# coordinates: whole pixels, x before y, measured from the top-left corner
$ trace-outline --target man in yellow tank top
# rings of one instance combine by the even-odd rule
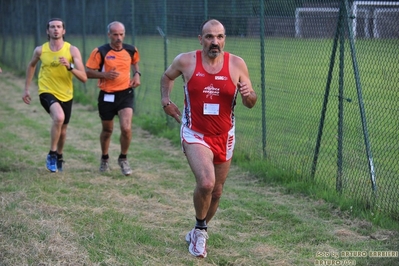
[[[49,41],[34,49],[33,56],[26,69],[26,79],[23,97],[22,98],[26,104],[30,104],[31,100],[29,88],[34,75],[37,63],[41,60],[41,67],[39,73],[38,84],[39,88],[38,91],[41,104],[45,110],[49,113],[52,120],[52,124],[50,130],[50,150],[46,159],[46,167],[51,172],[62,171],[63,157],[63,148],[65,143],[67,127],[71,116],[73,97],[73,85],[72,81],[73,75],[82,82],[86,82],[87,78],[79,49],[64,40],[65,30],[64,22],[58,18],[51,18],[47,24],[47,35]]]

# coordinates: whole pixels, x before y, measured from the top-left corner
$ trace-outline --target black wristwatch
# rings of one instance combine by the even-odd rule
[[[66,70],[71,71],[73,68],[74,70],[74,64],[72,63],[70,63],[70,67]]]
[[[138,71],[135,71],[133,75],[134,77],[135,74],[139,74],[140,77],[141,75],[142,74]]]

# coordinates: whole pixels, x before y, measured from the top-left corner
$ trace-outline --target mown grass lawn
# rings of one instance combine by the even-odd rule
[[[115,130],[110,151],[112,172],[104,175],[98,172],[100,153],[99,141],[100,123],[96,110],[89,106],[75,105],[68,133],[68,137],[64,153],[66,163],[64,173],[50,174],[45,170],[44,160],[48,151],[50,119],[40,105],[35,88],[31,89],[33,101],[30,107],[21,101],[24,80],[9,73],[2,73],[0,79],[0,164],[0,265],[313,265],[321,259],[332,259],[331,254],[342,254],[355,251],[398,251],[398,232],[352,216],[350,212],[343,212],[322,200],[316,200],[297,194],[287,194],[285,188],[272,186],[234,165],[229,176],[218,212],[209,226],[208,257],[204,259],[193,258],[188,252],[184,237],[194,224],[194,213],[192,201],[194,179],[179,147],[171,145],[168,140],[155,137],[135,125],[129,160],[134,170],[133,176],[126,177],[121,174],[116,163],[119,150],[118,141],[119,131]],[[358,265],[398,265],[399,257],[374,258],[368,257],[358,257],[334,258],[338,260],[347,260]]]

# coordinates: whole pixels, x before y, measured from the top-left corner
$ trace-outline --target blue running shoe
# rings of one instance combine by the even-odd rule
[[[57,157],[56,155],[52,155],[48,154],[47,157],[46,161],[46,165],[47,169],[51,172],[57,172]]]
[[[57,166],[58,172],[62,172],[63,170],[63,163],[64,163],[63,159],[57,159]]]

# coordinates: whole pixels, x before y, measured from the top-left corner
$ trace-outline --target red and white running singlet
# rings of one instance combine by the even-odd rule
[[[224,51],[224,59],[223,66],[220,72],[216,74],[211,74],[205,71],[202,64],[201,52],[199,49],[196,53],[196,65],[194,73],[184,88],[185,97],[184,104],[184,113],[182,119],[182,124],[193,130],[206,135],[217,136],[228,132],[235,126],[234,113],[234,108],[236,104],[236,99],[238,91],[236,85],[232,82],[229,71],[229,58],[230,54]]]

